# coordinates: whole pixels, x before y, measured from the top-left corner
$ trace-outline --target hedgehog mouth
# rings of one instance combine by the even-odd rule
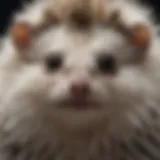
[[[92,99],[83,99],[79,98],[77,99],[73,98],[75,99],[69,99],[62,102],[61,102],[59,106],[61,106],[59,107],[65,109],[80,110],[78,111],[83,110],[93,110],[102,108],[99,106],[101,106],[100,103],[99,103],[96,101]]]

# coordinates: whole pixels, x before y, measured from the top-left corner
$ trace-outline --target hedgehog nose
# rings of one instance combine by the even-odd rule
[[[70,89],[72,96],[77,97],[77,96],[82,97],[88,96],[90,93],[90,87],[89,82],[88,82],[84,80],[79,80],[81,79],[78,80],[71,83]]]

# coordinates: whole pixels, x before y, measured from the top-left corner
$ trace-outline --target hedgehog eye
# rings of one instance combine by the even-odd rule
[[[98,56],[96,60],[97,62],[97,66],[99,70],[103,73],[114,73],[116,70],[116,60],[114,56],[106,54],[102,54]]]
[[[63,56],[61,54],[57,54],[53,55],[54,54],[47,56],[45,62],[46,68],[50,71],[54,71],[61,68],[63,64]]]

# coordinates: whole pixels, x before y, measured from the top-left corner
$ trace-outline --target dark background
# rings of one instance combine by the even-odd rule
[[[0,34],[3,34],[6,30],[7,27],[12,14],[13,14],[14,11],[20,9],[23,2],[26,1],[32,1],[30,0],[0,0]],[[157,19],[159,23],[160,21],[160,0],[140,0],[144,3],[151,6],[152,8],[153,6],[155,16]]]

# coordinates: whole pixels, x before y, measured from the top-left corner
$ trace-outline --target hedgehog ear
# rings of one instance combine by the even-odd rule
[[[32,33],[31,27],[30,25],[24,22],[19,22],[21,23],[16,23],[11,29],[11,35],[13,39],[14,44],[19,48],[23,49],[28,47],[30,45],[31,41],[31,31]]]
[[[132,28],[131,26],[131,30],[130,34],[131,32],[131,36],[130,39],[131,37],[131,42],[138,48],[143,50],[144,49],[148,48],[151,38],[150,31],[148,27],[142,24],[138,24],[134,25]]]
[[[130,27],[123,22],[121,18],[121,15],[119,11],[117,11],[113,13],[109,19],[109,24],[110,24],[115,27],[124,35],[128,37],[132,44],[136,46],[136,47],[140,49],[144,49],[148,48],[149,45],[151,40],[151,33],[149,29],[146,25],[142,24],[136,24]]]

